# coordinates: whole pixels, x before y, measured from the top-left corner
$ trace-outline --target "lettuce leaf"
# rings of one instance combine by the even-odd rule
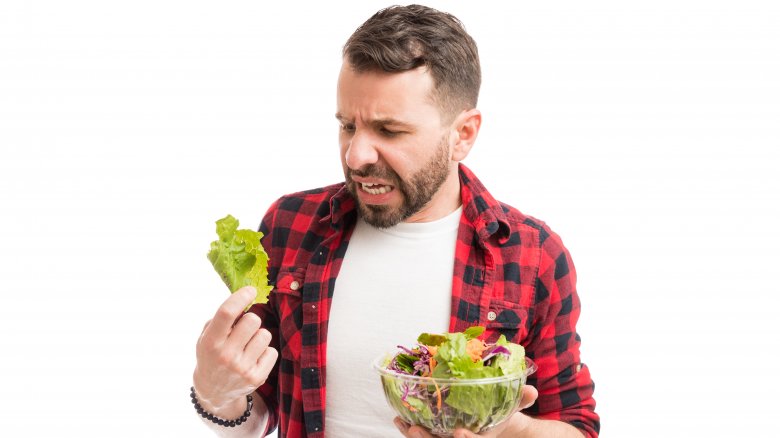
[[[506,343],[505,348],[509,349],[511,354],[508,358],[504,355],[497,355],[494,362],[493,366],[501,369],[504,375],[512,375],[521,373],[526,370],[525,352],[524,347],[520,345],[512,343]]]
[[[418,337],[417,342],[424,345],[429,346],[433,346],[435,347],[440,345],[446,341],[446,336],[439,334],[423,333]]]
[[[473,326],[464,330],[463,334],[466,336],[467,340],[474,339],[472,338],[477,338],[483,334],[486,328],[483,326]]]
[[[467,338],[463,333],[448,333],[443,335],[447,340],[439,345],[435,356],[438,363],[437,368],[440,367],[448,369],[451,377],[460,378],[465,378],[465,373],[469,370],[475,368],[480,368],[483,366],[482,362],[473,362],[468,354],[466,350]],[[438,376],[438,373],[434,371],[434,376]]]
[[[207,256],[216,271],[232,293],[245,286],[254,286],[257,290],[257,295],[253,303],[267,303],[272,286],[268,285],[267,274],[268,256],[261,244],[262,233],[246,229],[238,229],[239,221],[230,215],[215,222],[218,239],[212,243]]]
[[[483,361],[472,361],[466,350],[466,345],[469,340],[481,336],[486,329],[482,326],[473,326],[460,333],[449,333],[438,335],[445,339],[440,342],[435,357],[438,363],[432,374],[436,378],[457,378],[466,380],[490,378],[519,373],[525,369],[525,352],[522,346],[507,341],[502,334],[495,344],[506,347],[512,354],[507,358],[504,354],[497,355],[491,366],[485,366]],[[447,405],[471,417],[473,424],[487,425],[493,417],[500,418],[511,412],[516,406],[517,399],[520,395],[519,390],[520,382],[513,382],[508,384],[492,383],[488,384],[452,385],[445,400]],[[432,335],[424,334],[427,340],[441,340]],[[516,385],[518,390],[510,393],[508,385]]]

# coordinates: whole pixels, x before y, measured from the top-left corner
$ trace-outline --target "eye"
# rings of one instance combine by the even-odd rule
[[[354,124],[345,123],[347,124],[342,123],[340,126],[341,131],[349,133],[353,133],[355,129],[355,128]]]
[[[402,133],[398,131],[393,131],[383,127],[383,128],[380,129],[380,133],[385,136],[388,137],[394,137]]]

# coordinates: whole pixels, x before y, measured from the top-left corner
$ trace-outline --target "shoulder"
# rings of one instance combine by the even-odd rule
[[[558,252],[564,251],[565,249],[559,235],[551,229],[549,225],[544,221],[533,216],[524,213],[512,206],[499,201],[506,221],[512,234],[517,233],[521,241],[534,242],[534,246],[546,249],[547,251]]]
[[[290,222],[296,219],[305,217],[314,220],[318,220],[323,218],[330,214],[330,201],[343,187],[345,183],[338,183],[322,187],[288,194],[277,199],[269,208],[260,227],[269,227],[276,221]]]

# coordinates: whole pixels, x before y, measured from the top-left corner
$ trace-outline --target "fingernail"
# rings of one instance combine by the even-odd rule
[[[407,429],[407,427],[400,419],[396,419],[395,418],[394,423],[399,430],[401,432],[405,434]]]

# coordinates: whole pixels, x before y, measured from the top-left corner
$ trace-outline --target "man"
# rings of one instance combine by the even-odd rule
[[[371,360],[401,343],[412,342],[420,332],[460,331],[474,325],[486,326],[487,339],[493,341],[502,333],[511,341],[522,344],[539,368],[524,389],[522,405],[525,409],[483,436],[496,437],[597,436],[599,427],[589,370],[579,360],[579,337],[574,330],[580,309],[571,258],[558,237],[545,224],[493,199],[472,172],[461,164],[477,138],[482,118],[476,107],[481,77],[476,45],[455,17],[429,8],[416,5],[383,9],[358,28],[346,43],[337,89],[337,115],[345,183],[282,197],[272,206],[260,225],[269,258],[269,282],[275,286],[267,305],[257,305],[241,316],[256,292],[248,287],[229,297],[206,326],[198,342],[193,398],[200,415],[217,422],[239,419],[238,425],[212,426],[226,436],[258,436],[278,425],[280,436],[342,437],[361,436],[431,436],[426,430],[395,419],[382,394],[378,376],[369,367]],[[455,436],[476,436],[460,429]]]

